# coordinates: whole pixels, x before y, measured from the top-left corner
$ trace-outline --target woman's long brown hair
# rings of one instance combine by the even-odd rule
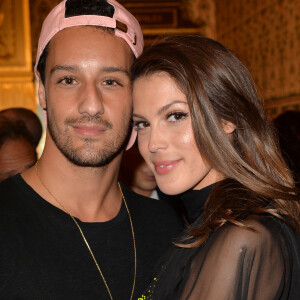
[[[295,187],[291,173],[281,155],[276,136],[271,122],[265,112],[262,101],[259,97],[251,76],[242,63],[234,56],[232,52],[217,41],[198,35],[174,35],[166,37],[148,48],[134,64],[132,70],[132,81],[142,76],[146,77],[159,72],[166,72],[174,79],[178,86],[186,95],[190,110],[194,135],[200,153],[212,167],[224,174],[226,179],[216,184],[206,203],[201,224],[189,228],[189,234],[186,239],[187,243],[181,243],[182,247],[192,247],[202,244],[212,232],[229,222],[241,227],[247,227],[242,223],[247,215],[267,213],[277,217],[288,223],[300,233],[300,211],[299,192]],[[234,123],[236,127],[231,140],[224,132],[222,125],[227,121]]]

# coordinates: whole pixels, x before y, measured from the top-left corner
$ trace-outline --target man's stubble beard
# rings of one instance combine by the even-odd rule
[[[48,110],[47,117],[47,124],[50,135],[55,144],[62,154],[72,163],[77,166],[86,167],[103,167],[107,165],[123,150],[124,150],[130,133],[129,131],[130,125],[130,115],[127,119],[123,116],[124,121],[119,133],[117,133],[115,137],[110,139],[110,135],[115,133],[113,125],[108,121],[104,120],[98,116],[93,117],[85,116],[75,119],[66,119],[64,122],[65,130],[60,129],[56,124],[55,119]],[[82,123],[103,124],[107,129],[103,135],[103,140],[95,140],[91,138],[87,138],[83,139],[84,145],[76,148],[72,144],[72,139],[68,125],[69,124],[78,124]],[[98,148],[92,145],[98,143],[100,143],[102,146]]]

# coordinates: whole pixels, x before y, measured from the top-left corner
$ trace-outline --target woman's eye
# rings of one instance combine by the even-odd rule
[[[60,81],[59,79],[59,83],[64,83],[62,84],[69,85],[76,84],[76,80],[74,78],[70,77],[66,77],[62,78]]]
[[[144,121],[135,121],[137,122],[133,122],[133,126],[137,131],[143,129],[147,127],[149,127],[150,124],[148,122]]]
[[[178,112],[174,112],[176,113],[172,113],[168,114],[168,118],[167,116],[168,121],[174,122],[179,121],[184,118],[188,115],[188,113]]]

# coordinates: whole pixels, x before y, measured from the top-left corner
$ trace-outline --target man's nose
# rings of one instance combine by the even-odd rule
[[[82,114],[86,114],[92,116],[96,116],[94,115],[100,114],[100,115],[104,113],[103,96],[100,89],[98,88],[96,84],[92,83],[87,83],[81,91],[81,101],[79,107],[79,112]]]

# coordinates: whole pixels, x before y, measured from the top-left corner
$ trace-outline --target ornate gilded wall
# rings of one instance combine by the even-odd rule
[[[300,0],[168,0],[164,1],[156,0],[149,1],[143,0],[118,0],[125,6],[140,20],[147,43],[151,42],[157,35],[167,33],[200,33],[218,39],[234,51],[249,68],[263,96],[266,100],[266,106],[273,117],[285,109],[300,109]],[[32,96],[32,87],[28,78],[32,78],[31,60],[35,61],[37,42],[42,22],[47,14],[61,0],[0,0],[0,92],[6,90],[6,101],[12,103],[16,97],[28,99]],[[3,83],[3,70],[8,76],[7,67],[24,75],[22,80],[14,75],[14,85]],[[28,51],[30,47],[26,33],[29,29],[29,24],[25,23],[26,11],[23,4],[30,5],[30,16],[32,48],[31,57]],[[22,3],[20,6],[15,3]],[[0,95],[2,100],[4,95]],[[16,7],[20,7],[19,11]]]
[[[272,116],[275,116],[285,109],[296,109],[300,110],[300,0],[266,0],[262,1],[258,0],[216,0],[216,17],[217,39],[235,51],[241,60],[249,67],[254,78],[266,102],[266,106]]]
[[[29,7],[28,0],[0,0],[0,109],[15,106],[20,106],[35,110],[36,110],[34,95],[34,87],[32,79],[33,78],[31,54],[30,27],[29,12]]]

